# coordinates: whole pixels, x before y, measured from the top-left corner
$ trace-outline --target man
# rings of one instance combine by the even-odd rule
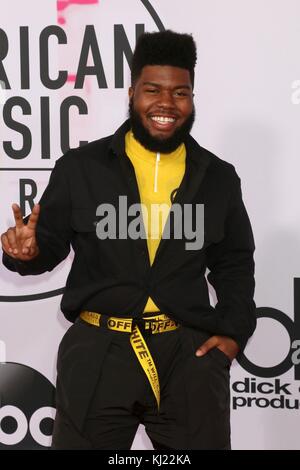
[[[54,427],[53,448],[90,449],[130,449],[139,423],[143,423],[155,449],[230,449],[230,407],[229,372],[231,361],[245,346],[255,327],[253,239],[249,220],[242,201],[239,179],[233,167],[199,146],[189,134],[194,120],[193,90],[196,49],[192,36],[166,31],[141,35],[132,59],[132,85],[130,89],[129,119],[111,136],[70,151],[57,161],[48,186],[29,218],[23,220],[18,205],[13,205],[16,226],[2,235],[5,266],[23,275],[49,272],[68,255],[71,243],[75,254],[61,305],[64,316],[73,323],[59,346],[57,368],[57,414]],[[215,288],[218,300],[216,307],[210,306],[205,271],[209,268],[208,280]],[[162,221],[152,208],[166,206],[170,216]],[[204,223],[199,224],[199,215],[204,206]],[[182,230],[192,223],[196,230]],[[138,206],[141,218],[133,217]]]

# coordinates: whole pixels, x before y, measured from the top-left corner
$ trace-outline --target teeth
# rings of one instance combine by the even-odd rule
[[[152,116],[151,119],[157,122],[163,123],[168,122],[175,122],[175,118],[159,116]]]

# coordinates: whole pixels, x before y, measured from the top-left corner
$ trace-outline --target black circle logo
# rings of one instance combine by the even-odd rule
[[[21,364],[9,363],[0,363],[0,449],[45,449],[50,448],[55,410],[55,387],[45,377],[35,370],[27,366]]]

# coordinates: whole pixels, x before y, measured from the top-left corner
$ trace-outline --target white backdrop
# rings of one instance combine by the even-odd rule
[[[199,143],[234,165],[242,180],[244,199],[252,222],[256,243],[256,305],[270,310],[257,310],[263,318],[259,319],[257,329],[246,350],[243,366],[235,362],[232,368],[232,443],[234,449],[299,449],[300,413],[299,395],[300,303],[300,217],[299,160],[300,143],[298,126],[300,114],[300,62],[299,55],[300,33],[299,25],[300,3],[296,0],[225,0],[170,0],[145,2],[138,0],[77,0],[71,1],[1,0],[0,39],[0,80],[5,80],[3,69],[12,89],[0,90],[0,232],[13,223],[10,206],[12,202],[20,202],[20,184],[28,195],[36,183],[38,188],[37,202],[46,184],[55,160],[63,153],[60,144],[60,106],[68,96],[80,97],[86,105],[88,114],[79,115],[74,105],[70,112],[70,146],[77,146],[80,140],[90,141],[113,132],[126,116],[129,69],[126,59],[118,65],[124,72],[124,83],[117,89],[115,81],[115,50],[114,29],[124,32],[132,50],[135,43],[136,24],[151,32],[162,27],[193,34],[198,46],[198,58],[195,87],[196,122],[192,133]],[[19,297],[49,292],[63,287],[71,262],[71,256],[51,273],[36,277],[20,277],[0,267],[0,361],[28,366],[54,383],[56,354],[59,342],[68,325],[59,311],[60,295],[33,301]],[[94,25],[107,87],[92,76],[86,78],[83,89],[73,89],[86,25]],[[59,70],[68,70],[68,82],[59,89],[49,89],[41,82],[39,42],[41,32],[50,25],[57,25],[66,33],[67,43],[58,45],[56,37],[49,39],[50,77],[56,80]],[[28,156],[13,159],[3,142],[8,140],[16,151],[23,147],[22,135],[8,125],[8,102],[14,97],[20,97],[12,112],[12,118],[28,127],[32,136],[32,146]],[[152,447],[141,426],[132,447],[139,450]],[[20,57],[20,27],[28,27],[29,69],[26,73],[26,28],[22,34],[22,61]],[[5,422],[0,407],[0,447],[5,440]],[[31,107],[26,115],[18,105],[24,99]],[[43,103],[43,118],[41,118],[41,97],[45,97]],[[47,149],[47,128],[49,132],[50,150]],[[45,102],[49,104],[49,126]],[[41,120],[44,126],[41,143]],[[284,326],[283,322],[288,323],[289,333]],[[20,79],[22,67],[23,89]],[[9,48],[6,54],[6,36]],[[27,214],[30,206],[25,203]],[[90,56],[89,65],[94,65]]]

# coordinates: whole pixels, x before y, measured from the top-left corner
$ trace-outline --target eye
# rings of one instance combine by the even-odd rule
[[[177,91],[173,94],[177,97],[185,97],[189,96],[189,93],[188,93],[184,91]]]
[[[148,88],[144,90],[146,91],[144,92],[152,94],[158,93],[158,89],[152,88]]]

